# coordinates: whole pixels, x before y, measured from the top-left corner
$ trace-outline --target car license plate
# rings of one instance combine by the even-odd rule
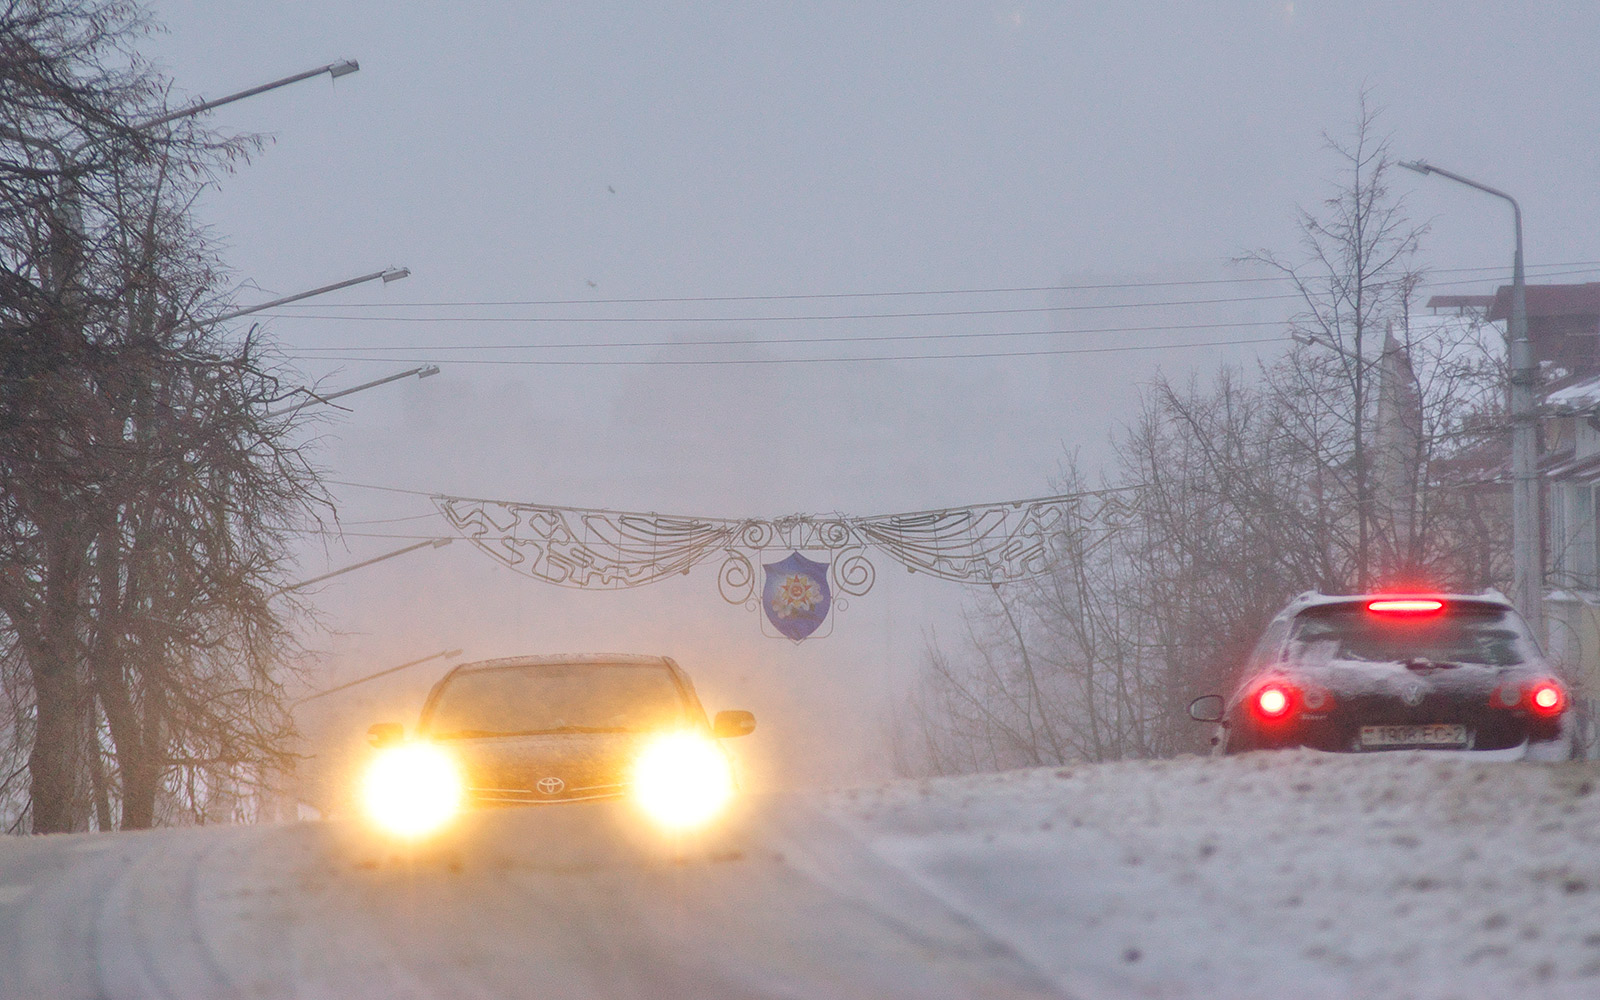
[[[1361,726],[1359,734],[1360,745],[1366,748],[1418,747],[1466,747],[1468,740],[1467,726],[1460,724],[1425,724],[1421,725],[1381,725]]]

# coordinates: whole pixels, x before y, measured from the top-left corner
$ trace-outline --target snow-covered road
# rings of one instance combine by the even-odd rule
[[[430,848],[398,853],[351,824],[330,823],[0,840],[0,997],[903,997],[1600,997],[1600,768],[1593,764],[1515,765],[1409,753],[1355,758],[1293,753],[1072,767],[757,799],[712,839],[673,846],[642,835],[626,806],[610,804],[478,813]]]

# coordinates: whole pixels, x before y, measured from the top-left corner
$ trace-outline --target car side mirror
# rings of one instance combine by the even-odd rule
[[[756,726],[755,716],[750,711],[730,710],[716,713],[713,724],[713,734],[718,738],[742,737],[753,732]]]
[[[404,726],[398,723],[390,722],[372,724],[367,731],[368,742],[372,747],[380,749],[403,742],[405,735]]]
[[[1212,694],[1199,697],[1190,702],[1188,706],[1188,713],[1194,721],[1209,723],[1222,723],[1224,716],[1225,702],[1221,695]]]

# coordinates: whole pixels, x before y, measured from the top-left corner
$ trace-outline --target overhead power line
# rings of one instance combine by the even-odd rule
[[[362,526],[380,524],[388,524],[435,518],[439,515],[435,512],[398,517],[357,520],[341,520],[337,522],[342,526]],[[344,531],[326,531],[325,533],[335,536],[344,535]]]
[[[672,340],[486,344],[443,344],[376,346],[356,345],[294,348],[298,355],[362,351],[389,352],[397,351],[433,353],[490,350],[656,348],[711,346],[755,346],[986,339],[1104,333],[1145,333],[1193,330],[1234,329],[1246,327],[1283,326],[1283,320],[1227,322],[1129,327],[1109,327],[1020,331],[897,334],[885,335]]]
[[[827,364],[1009,358],[1114,353],[1134,351],[1165,350],[1272,343],[1289,340],[1286,336],[1212,341],[1182,344],[1158,344],[1124,345],[1113,347],[1004,352],[982,352],[951,354],[908,354],[904,355],[813,358],[739,359],[563,359],[458,359],[451,364],[565,367],[650,366],[735,366],[809,364]],[[393,360],[368,357],[350,357],[319,355],[312,358],[289,355],[294,360],[347,361]]]
[[[334,485],[407,495],[431,498],[442,494],[436,490],[419,490],[331,479],[325,479],[324,482]]]
[[[270,318],[349,322],[427,324],[451,323],[494,324],[715,324],[738,323],[849,322],[867,320],[948,318],[1204,306],[1301,300],[1298,291],[1280,294],[1173,300],[1062,304],[1018,307],[859,313],[824,313],[799,315],[679,316],[652,315],[646,316],[567,316],[545,315],[517,316],[413,316],[312,313],[262,313]],[[1473,278],[1449,282],[1432,282],[1425,287],[1441,287],[1477,283]],[[1558,273],[1538,275],[1542,277],[1562,276]]]
[[[403,308],[541,306],[766,302],[1024,293],[1181,287],[1282,282],[1290,280],[1281,274],[1231,278],[1045,285],[1004,287],[964,288],[710,296],[671,296],[575,299],[455,300],[389,303],[344,303],[332,307],[342,309]],[[1506,270],[1505,265],[1432,269],[1429,274],[1491,273]],[[1541,272],[1553,268],[1600,267],[1600,261],[1575,261],[1537,265]],[[1555,276],[1543,273],[1536,276]]]
[[[471,323],[729,323],[844,321],[894,319],[916,319],[1049,313],[1053,312],[1210,305],[1294,299],[1301,298],[1297,293],[1275,295],[1181,300],[972,309],[840,314],[716,316],[569,316],[476,317],[466,316],[371,316],[316,314],[265,314],[280,318],[373,322],[426,323],[456,322]]]

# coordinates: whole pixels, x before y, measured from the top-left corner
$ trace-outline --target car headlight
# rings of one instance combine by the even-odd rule
[[[420,837],[435,831],[451,820],[461,809],[464,792],[460,771],[454,759],[441,748],[425,743],[410,743],[386,748],[379,753],[367,768],[362,787],[362,803],[367,816],[379,827],[392,834],[403,837]]]
[[[657,737],[644,747],[635,762],[632,787],[635,800],[655,822],[670,830],[685,830],[703,825],[717,815],[733,796],[734,781],[730,762],[718,744],[703,735],[689,732],[678,732]]]

